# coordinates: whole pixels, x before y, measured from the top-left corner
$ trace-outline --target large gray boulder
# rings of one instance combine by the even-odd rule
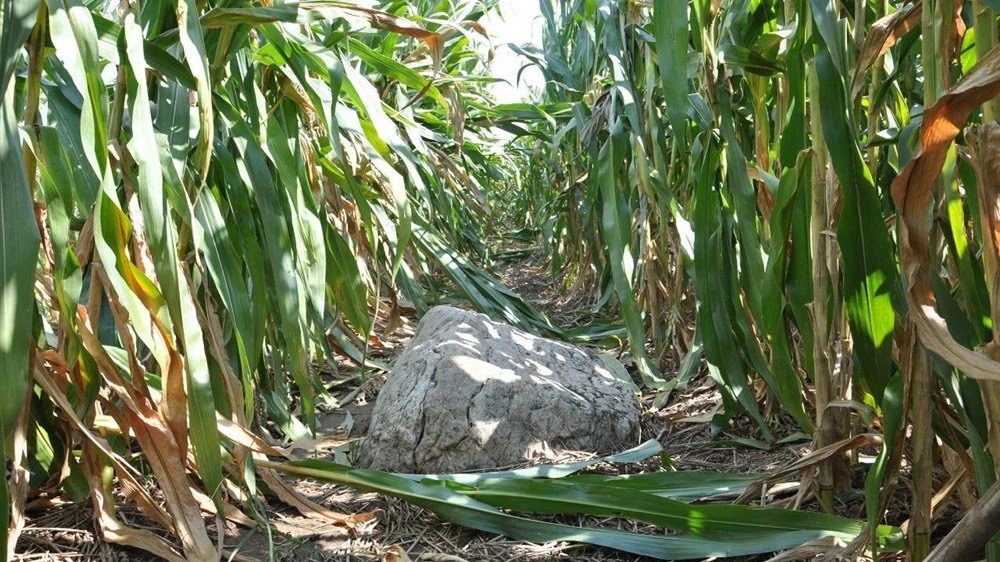
[[[399,356],[376,402],[368,435],[360,447],[359,465],[397,472],[439,473],[499,468],[541,457],[551,450],[577,450],[608,453],[634,446],[638,442],[640,410],[630,385],[615,377],[597,356],[573,345],[542,338],[504,324],[491,321],[487,316],[447,306],[433,307],[420,321],[414,339]]]

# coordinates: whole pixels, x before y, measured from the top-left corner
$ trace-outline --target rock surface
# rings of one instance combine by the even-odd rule
[[[361,446],[359,465],[398,472],[437,473],[500,468],[543,456],[547,451],[563,449],[610,453],[634,446],[639,438],[639,406],[630,387],[612,374],[599,357],[574,345],[545,339],[490,320],[487,316],[441,305],[432,309],[420,320],[415,337],[394,363],[391,374],[377,398],[368,435]]]

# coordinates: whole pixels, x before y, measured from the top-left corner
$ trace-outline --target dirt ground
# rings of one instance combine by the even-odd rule
[[[429,512],[398,500],[307,480],[292,482],[301,495],[338,514],[372,513],[373,519],[350,528],[306,516],[276,500],[269,501],[267,514],[271,530],[227,527],[223,559],[303,561],[373,561],[405,562],[411,560],[450,562],[532,561],[636,562],[650,559],[606,549],[568,544],[537,545],[473,531],[443,522]],[[722,401],[711,379],[702,373],[673,393],[663,408],[652,412],[655,395],[643,396],[645,411],[642,439],[656,438],[664,447],[673,468],[684,470],[713,470],[742,473],[771,472],[794,463],[808,453],[808,441],[795,439],[795,424],[779,415],[773,421],[776,438],[791,437],[789,444],[764,450],[738,445],[734,440],[757,437],[752,421],[738,417],[713,440],[707,423]],[[90,501],[31,511],[17,548],[18,560],[154,560],[146,553],[105,543],[97,535]],[[341,406],[320,416],[322,442],[292,446],[291,456],[318,456],[341,461],[350,449],[350,441],[365,434],[382,375],[374,371],[332,391]],[[514,291],[565,326],[590,319],[590,300],[582,294],[565,294],[537,257],[505,264],[497,273]],[[663,533],[656,527],[615,518],[555,517],[548,519],[568,524],[624,529],[642,533]],[[390,337],[383,338],[374,352],[387,361],[404,346],[413,333],[414,319],[405,317],[403,326]],[[773,488],[766,498],[769,505],[788,505],[795,501],[797,488],[795,482]],[[837,511],[848,517],[864,518],[860,491],[840,498]],[[129,525],[156,530],[125,500],[119,508],[123,520]],[[599,466],[596,470],[634,472],[659,469],[662,461],[657,457],[637,466]],[[349,380],[360,371],[345,359],[337,380]],[[902,482],[898,503],[889,515],[906,513],[906,482]],[[945,528],[955,512],[946,506],[939,514]],[[863,487],[864,474],[855,474],[855,489]],[[664,374],[670,376],[671,359],[665,357]],[[769,559],[762,556],[740,559],[748,562]],[[902,524],[902,514],[887,523]],[[807,502],[801,508],[815,508]]]

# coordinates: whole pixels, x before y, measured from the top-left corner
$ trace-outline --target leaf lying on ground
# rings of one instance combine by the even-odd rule
[[[257,463],[263,468],[301,477],[314,478],[398,498],[430,510],[445,520],[474,529],[538,543],[562,541],[592,544],[665,560],[676,560],[750,555],[793,548],[815,539],[830,536],[852,539],[865,529],[864,523],[834,516],[741,506],[691,506],[678,502],[667,503],[660,497],[634,490],[550,480],[495,479],[472,486],[449,482],[416,482],[403,476],[316,460],[279,463],[261,460]],[[634,516],[661,524],[669,522],[671,528],[715,532],[711,534],[685,533],[665,536],[640,534],[602,528],[584,528],[536,520],[507,513],[488,503],[473,499],[473,494],[503,506],[545,513],[593,513]],[[883,526],[879,537],[888,537],[896,530]],[[732,530],[730,523],[745,525],[744,533]],[[704,512],[712,513],[708,519],[701,518]]]
[[[450,483],[451,488],[465,495],[495,506],[520,512],[547,514],[578,513],[600,516],[620,516],[652,524],[674,531],[723,537],[752,536],[765,540],[774,540],[788,533],[815,531],[820,534],[849,539],[856,537],[865,528],[864,523],[827,514],[794,511],[778,508],[751,507],[739,505],[705,504],[693,505],[651,494],[641,490],[587,483],[547,480],[506,480],[485,481],[474,487]]]
[[[732,474],[710,471],[689,471],[687,472],[662,472],[615,476],[609,476],[597,474],[585,474],[570,476],[566,480],[570,482],[593,483],[624,489],[640,490],[646,493],[682,501],[693,500],[702,500],[723,495],[739,494],[752,483],[767,478],[766,474],[759,473],[743,474]]]

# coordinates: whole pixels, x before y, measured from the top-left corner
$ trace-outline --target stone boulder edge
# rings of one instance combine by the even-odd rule
[[[570,450],[607,454],[633,447],[639,440],[640,407],[629,385],[614,376],[597,355],[575,345],[539,337],[479,314],[445,305],[430,309],[420,321],[414,338],[396,360],[375,404],[368,434],[360,446],[359,466],[397,472],[438,473],[496,469],[546,457],[551,451]]]

